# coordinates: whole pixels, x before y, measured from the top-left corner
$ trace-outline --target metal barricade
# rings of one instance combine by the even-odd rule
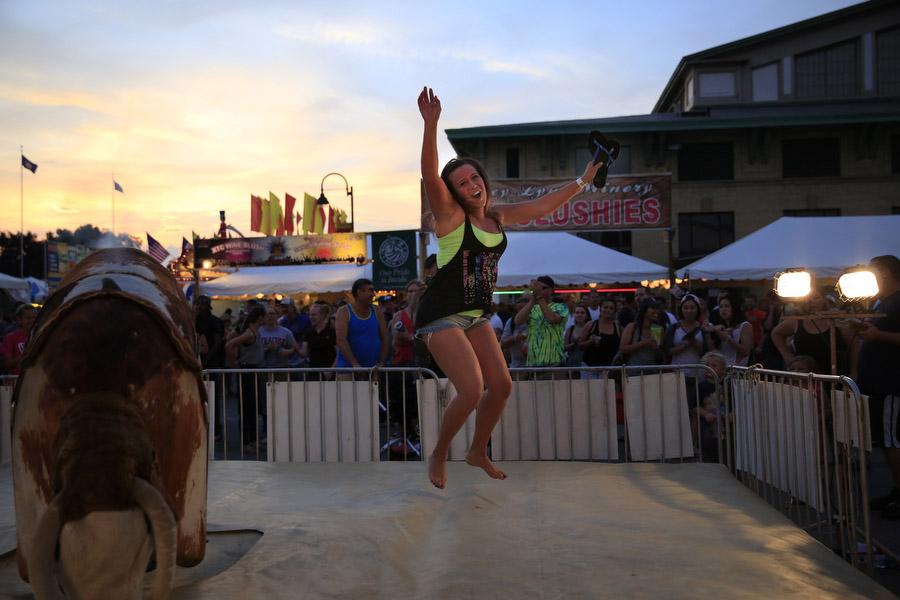
[[[871,447],[867,398],[861,395],[855,383],[848,377],[766,370],[759,367],[729,367],[725,380],[728,421],[728,464],[737,479],[812,535],[856,565],[864,563],[872,570],[872,544],[868,508],[866,453]]]
[[[649,365],[645,366],[516,368],[510,370],[513,380],[513,389],[506,409],[492,437],[492,457],[499,460],[583,460],[617,462],[686,460],[725,463],[722,452],[723,422],[719,409],[724,402],[716,372],[705,365]],[[704,423],[701,409],[705,399],[701,394],[701,387],[708,387],[714,407],[712,420]],[[713,451],[703,453],[703,432],[716,442]]]
[[[345,462],[378,461],[397,454],[403,460],[419,459],[421,455],[418,431],[418,391],[426,380],[434,380],[433,389],[439,390],[434,372],[414,367],[381,367],[370,369],[361,368],[323,369],[214,369],[204,371],[203,378],[209,399],[210,456],[219,459],[319,462]]]
[[[12,428],[11,424],[12,412],[11,403],[17,375],[0,375],[0,464],[5,464],[11,462],[11,438]]]

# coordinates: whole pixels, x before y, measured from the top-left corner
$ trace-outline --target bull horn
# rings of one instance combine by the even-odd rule
[[[133,487],[133,498],[148,516],[153,530],[156,559],[156,572],[152,577],[152,584],[150,588],[150,598],[161,600],[167,598],[174,586],[175,567],[177,544],[177,524],[172,511],[159,491],[144,479],[135,477]]]
[[[59,507],[59,496],[56,496],[47,507],[37,524],[32,542],[30,555],[25,558],[28,565],[32,589],[36,598],[40,600],[64,600],[55,572],[55,553],[61,527],[61,517]]]

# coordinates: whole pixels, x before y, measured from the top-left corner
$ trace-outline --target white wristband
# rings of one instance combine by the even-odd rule
[[[581,177],[580,175],[575,181],[575,182],[579,187],[580,190],[582,190],[586,187],[587,183],[585,183]]]

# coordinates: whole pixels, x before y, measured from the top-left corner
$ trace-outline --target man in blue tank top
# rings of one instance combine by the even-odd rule
[[[335,320],[336,346],[338,351],[336,367],[341,368],[353,367],[358,368],[368,368],[384,364],[389,347],[386,324],[382,315],[373,305],[375,293],[373,282],[367,279],[358,279],[353,283],[351,291],[354,301],[338,309]]]

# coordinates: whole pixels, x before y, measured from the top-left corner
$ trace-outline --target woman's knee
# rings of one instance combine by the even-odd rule
[[[489,394],[494,397],[508,398],[512,390],[512,380],[508,370],[503,373],[497,375],[488,382],[487,389]]]

